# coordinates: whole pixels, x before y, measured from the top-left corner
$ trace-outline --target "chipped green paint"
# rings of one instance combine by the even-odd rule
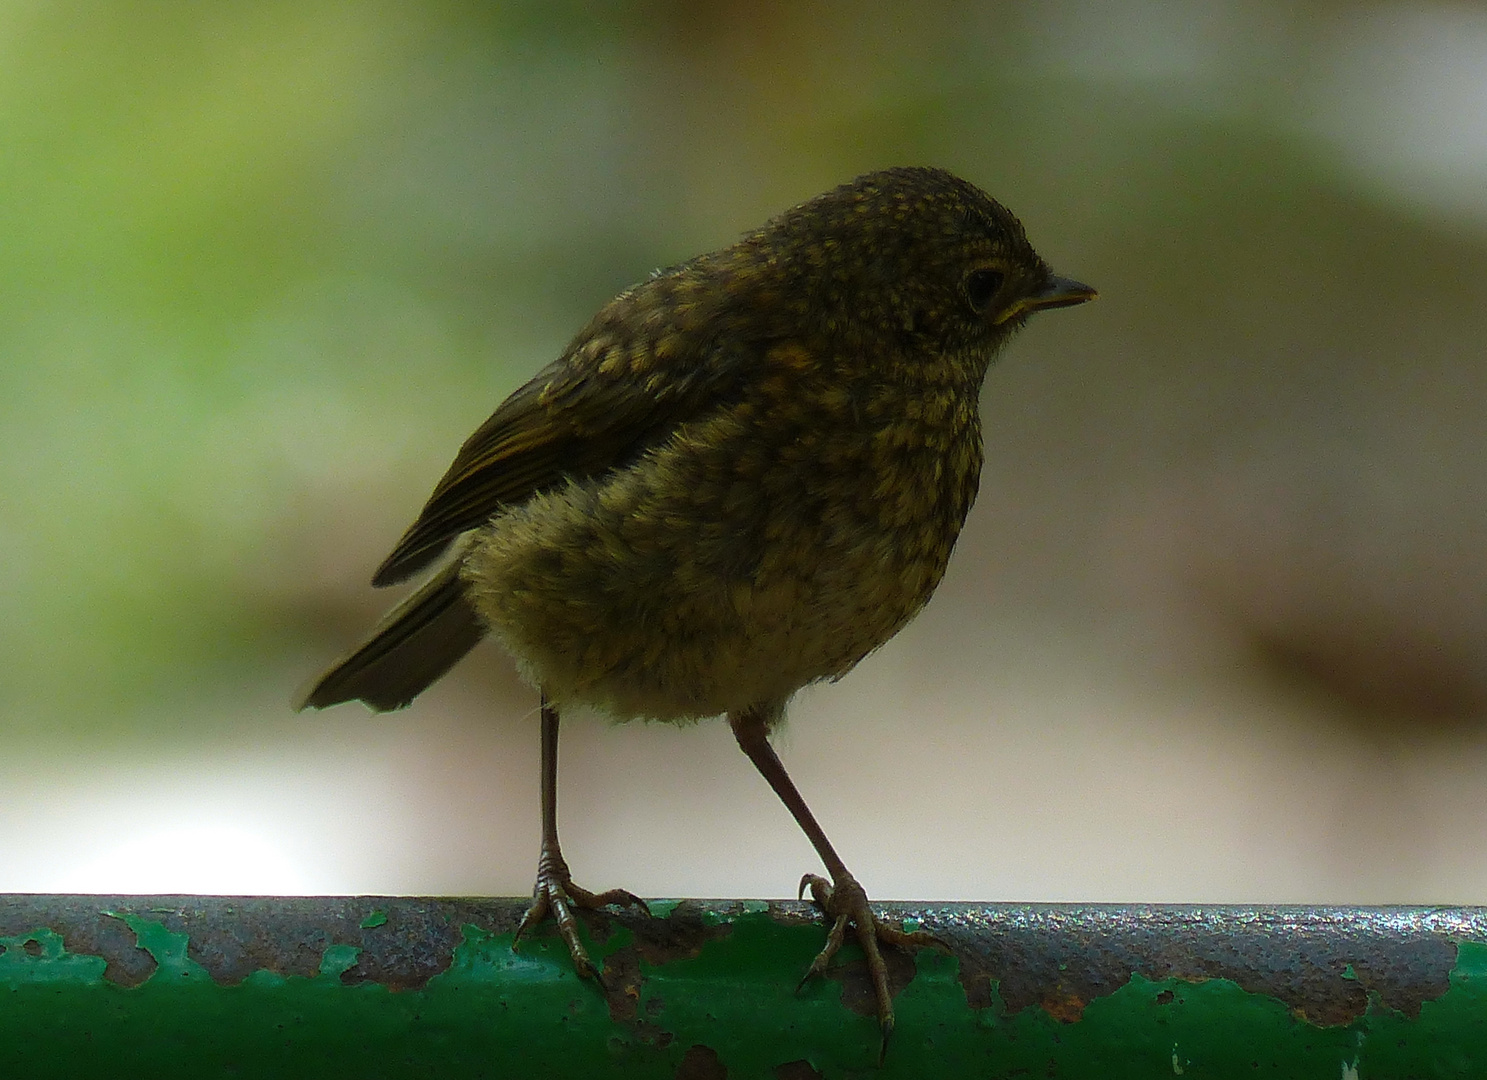
[[[339,985],[344,974],[355,966],[362,950],[358,947],[349,945],[335,944],[327,947],[323,952],[319,969],[319,977]]]
[[[682,903],[681,899],[670,898],[666,899],[649,900],[645,901],[650,914],[654,917],[665,919],[670,917],[676,908]]]
[[[549,929],[532,934],[513,952],[511,935],[464,923],[448,965],[419,988],[393,989],[355,974],[367,951],[344,941],[323,946],[315,974],[287,975],[261,969],[224,986],[193,956],[191,939],[156,919],[127,912],[115,913],[156,966],[138,985],[126,987],[105,977],[105,959],[68,951],[61,935],[45,927],[0,940],[0,1077],[204,1077],[229,1075],[347,1077],[657,1077],[726,1075],[732,1080],[816,1074],[826,1078],[948,1076],[1286,1078],[1474,1077],[1487,1075],[1487,945],[1460,941],[1445,990],[1408,1017],[1377,998],[1350,1024],[1327,1027],[1309,1023],[1280,1001],[1225,980],[1148,979],[1137,975],[1093,1000],[1009,1010],[993,984],[987,1008],[970,1008],[956,959],[929,949],[917,954],[914,979],[895,997],[898,1024],[884,1067],[877,1068],[876,1020],[847,1006],[842,982],[829,978],[794,986],[821,943],[821,926],[778,920],[768,911],[736,906],[691,913],[710,929],[700,947],[669,956],[617,925],[601,939],[585,937],[592,956],[612,976],[609,994],[576,976],[564,946]],[[678,904],[654,904],[653,912],[680,919]],[[861,963],[849,945],[841,963]]]
[[[1450,974],[1450,988],[1442,997],[1422,1004],[1419,1018],[1413,1021],[1392,1010],[1370,1008],[1367,1026],[1359,1030],[1356,1075],[1361,1080],[1377,1077],[1426,1076],[1487,1076],[1487,945],[1467,941],[1458,947],[1457,961]]]
[[[41,984],[62,983],[97,985],[102,981],[106,963],[101,957],[72,954],[65,949],[62,937],[50,929],[42,928],[28,934],[0,938],[0,986],[16,987],[25,984]]]
[[[189,935],[182,933],[172,933],[159,921],[127,913],[103,912],[108,916],[123,921],[136,936],[137,947],[150,954],[157,966],[149,981],[173,982],[192,981],[211,983],[211,977],[202,966],[188,956]]]
[[[383,926],[388,922],[388,916],[386,912],[379,909],[373,911],[360,921],[359,927],[363,929],[371,929]]]

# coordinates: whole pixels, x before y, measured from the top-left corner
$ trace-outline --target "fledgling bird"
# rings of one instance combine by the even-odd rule
[[[823,971],[852,925],[867,957],[885,1039],[894,1015],[879,941],[920,946],[931,939],[883,925],[811,813],[768,741],[792,694],[805,684],[840,677],[905,625],[935,590],[977,491],[983,453],[977,397],[998,348],[1036,311],[1090,301],[1095,290],[1051,273],[1011,213],[973,185],[942,170],[914,167],[870,173],[788,210],[731,246],[654,274],[606,304],[554,362],[510,396],[466,442],[419,516],[372,578],[377,587],[404,581],[455,548],[441,568],[305,693],[300,706],[323,707],[358,698],[377,711],[404,707],[488,633],[500,641],[542,695],[542,844],[534,898],[516,935],[551,914],[580,972],[600,978],[579,941],[571,908],[641,901],[620,889],[594,895],[572,883],[555,830],[558,711],[580,703],[626,718],[679,722],[726,714],[738,743],[806,832],[830,874],[801,880],[833,927],[806,977]]]

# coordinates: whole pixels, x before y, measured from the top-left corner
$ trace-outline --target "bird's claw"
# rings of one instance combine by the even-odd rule
[[[864,888],[848,873],[831,882],[819,875],[806,873],[801,880],[797,896],[803,897],[808,889],[813,902],[830,922],[827,940],[796,988],[798,993],[810,979],[823,973],[844,942],[847,927],[850,922],[864,954],[875,993],[882,1036],[880,1047],[880,1065],[894,1025],[894,1013],[886,966],[879,947],[880,942],[908,949],[927,947],[945,948],[945,944],[933,935],[923,931],[907,931],[883,923],[873,915]]]
[[[638,907],[648,911],[648,907],[642,899],[624,889],[613,889],[600,893],[593,893],[575,884],[561,855],[544,851],[539,863],[538,875],[533,892],[533,901],[524,914],[513,937],[512,950],[529,929],[550,917],[554,920],[570,954],[577,973],[582,977],[592,977],[601,987],[608,989],[601,972],[593,963],[579,938],[577,921],[572,908],[596,910],[609,905]]]

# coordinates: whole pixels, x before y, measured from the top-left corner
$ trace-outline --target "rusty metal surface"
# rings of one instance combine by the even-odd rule
[[[937,904],[879,904],[890,919],[911,918],[940,938],[959,961],[960,980],[971,1008],[987,1007],[994,991],[1011,1012],[1036,1004],[1063,1021],[1077,1021],[1087,1003],[1117,990],[1137,974],[1151,980],[1226,978],[1247,991],[1273,997],[1319,1027],[1347,1024],[1363,1013],[1371,997],[1410,1018],[1445,992],[1460,940],[1487,941],[1487,909],[1092,905]],[[47,926],[61,935],[70,951],[106,958],[105,979],[130,987],[147,980],[156,964],[117,914],[142,915],[189,937],[188,955],[223,985],[236,984],[255,971],[314,976],[330,945],[354,945],[360,950],[343,983],[374,982],[393,990],[419,989],[449,965],[467,923],[499,934],[513,930],[527,901],[520,899],[377,897],[264,897],[9,895],[0,898],[0,936],[15,936]],[[581,913],[596,941],[625,926],[634,944],[611,957],[612,1008],[634,1011],[634,998],[624,995],[642,959],[653,965],[700,953],[704,945],[728,933],[728,922],[746,909],[742,901],[683,901],[663,918],[628,912]],[[848,1007],[869,1013],[872,994],[859,965],[847,963],[834,970]],[[771,918],[790,925],[817,920],[809,904],[781,901],[768,904]],[[890,963],[895,992],[914,977],[911,958],[893,953]]]
[[[1247,991],[1281,1000],[1300,1016],[1319,1026],[1345,1025],[1363,1013],[1373,993],[1381,1003],[1413,1019],[1423,1003],[1445,994],[1460,940],[1487,940],[1487,910],[1476,908],[1377,908],[1102,905],[903,905],[954,949],[971,1006],[984,1006],[993,979],[1004,1002],[1012,1012],[1036,1003],[1060,1019],[1077,1020],[1085,1004],[1126,984],[1134,973],[1151,980],[1225,978]]]

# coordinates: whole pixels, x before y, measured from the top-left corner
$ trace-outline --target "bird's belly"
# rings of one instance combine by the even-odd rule
[[[465,557],[464,575],[481,616],[534,682],[555,701],[595,705],[621,718],[690,719],[753,706],[779,704],[808,682],[839,676],[904,625],[923,605],[940,579],[974,491],[980,446],[968,447],[965,468],[946,467],[943,451],[932,459],[887,465],[858,461],[832,472],[815,462],[793,468],[776,461],[749,472],[747,451],[732,450],[722,460],[678,440],[627,469],[544,493],[502,513],[477,533]],[[698,443],[713,448],[711,433]]]

